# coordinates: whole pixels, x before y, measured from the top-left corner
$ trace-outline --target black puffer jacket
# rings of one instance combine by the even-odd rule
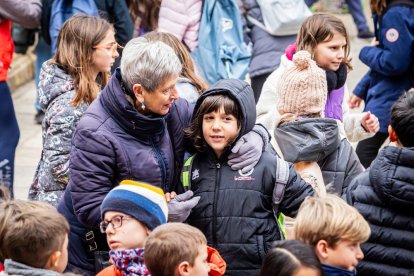
[[[239,171],[233,171],[227,164],[228,152],[223,153],[219,160],[210,148],[205,152],[197,154],[193,161],[191,174],[192,178],[191,187],[196,196],[201,196],[200,202],[192,211],[188,223],[198,228],[206,235],[209,245],[216,248],[227,263],[226,275],[258,275],[263,258],[273,241],[281,239],[279,229],[272,210],[272,195],[275,182],[276,168],[276,156],[269,152],[264,152],[259,162],[251,173],[243,174]],[[201,103],[207,96],[218,93],[228,94],[238,102],[243,115],[239,137],[251,130],[255,122],[255,104],[251,87],[243,81],[235,80],[225,80],[219,82],[203,94],[197,102],[195,109],[197,110]],[[313,188],[301,179],[290,164],[289,171],[289,178],[284,197],[279,210],[290,216],[295,216],[298,209],[305,197],[313,195]]]
[[[340,195],[345,193],[350,182],[358,175],[363,172],[363,168],[354,150],[347,139],[340,140],[339,132],[337,122],[332,119],[316,118],[318,119],[302,119],[295,121],[284,122],[279,127],[275,129],[275,137],[286,161],[295,163],[301,161],[316,161],[321,169],[325,185],[327,185],[329,191]]]
[[[357,208],[371,226],[371,235],[368,241],[362,245],[362,250],[365,256],[357,268],[358,275],[414,275],[414,155],[414,148],[385,147],[380,152],[367,171],[360,175],[350,184],[346,196],[347,202]]]

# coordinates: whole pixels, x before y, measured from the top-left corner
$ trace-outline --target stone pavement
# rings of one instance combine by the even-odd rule
[[[34,118],[35,114],[34,103],[36,95],[36,91],[34,82],[33,80],[16,89],[13,93],[13,98],[20,129],[20,140],[16,151],[14,185],[14,190],[16,198],[27,198],[27,194],[35,172],[38,163],[40,159],[42,147],[41,126],[34,123]],[[351,91],[367,70],[367,67],[359,61],[358,56],[360,49],[364,46],[369,44],[369,41],[356,38],[356,30],[350,15],[340,15],[339,17],[345,22],[351,37],[351,56],[354,58],[352,62],[354,69],[348,76],[348,85]]]

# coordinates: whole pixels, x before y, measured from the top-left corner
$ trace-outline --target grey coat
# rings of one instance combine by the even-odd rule
[[[33,182],[29,190],[29,199],[45,201],[56,206],[62,196],[69,181],[69,160],[71,148],[71,140],[75,129],[80,119],[88,106],[84,103],[77,107],[73,106],[71,102],[75,94],[73,79],[55,64],[52,64],[48,61],[43,64],[40,77],[39,88],[39,103],[41,107],[45,112],[45,117],[42,124],[42,131],[43,145],[42,154],[34,178]]]
[[[363,168],[354,150],[348,140],[340,138],[338,126],[336,121],[332,119],[317,118],[319,119],[302,119],[295,121],[284,122],[275,129],[275,137],[282,152],[285,160],[293,163],[301,161],[316,161],[321,169],[325,185],[329,185],[327,190],[341,195],[345,193],[350,182],[358,175],[363,172]]]
[[[13,275],[28,276],[57,276],[61,275],[60,273],[50,270],[36,268],[17,262],[14,261],[10,259],[6,259],[4,263],[5,270],[4,274],[0,273],[0,276],[4,275],[15,276]]]

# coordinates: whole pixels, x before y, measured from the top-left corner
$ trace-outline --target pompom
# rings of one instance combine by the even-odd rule
[[[310,53],[307,51],[302,50],[295,53],[293,57],[293,62],[295,66],[300,71],[305,69],[309,67],[309,63],[312,61]]]

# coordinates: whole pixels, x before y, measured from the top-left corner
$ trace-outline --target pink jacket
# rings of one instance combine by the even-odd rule
[[[172,33],[187,45],[191,51],[195,50],[198,45],[198,34],[202,9],[202,0],[163,0],[160,8],[158,26],[158,31]]]

